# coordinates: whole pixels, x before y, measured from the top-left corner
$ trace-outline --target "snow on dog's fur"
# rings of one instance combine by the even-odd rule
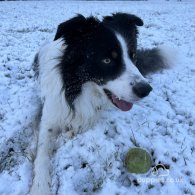
[[[40,83],[40,94],[43,106],[39,133],[38,138],[37,153],[34,165],[34,175],[33,184],[30,193],[36,195],[50,194],[50,186],[51,180],[49,172],[50,168],[49,161],[52,149],[52,139],[58,130],[65,131],[69,137],[85,131],[93,126],[102,110],[112,107],[116,107],[124,111],[130,110],[135,102],[147,96],[152,89],[142,74],[146,74],[157,70],[166,66],[165,61],[161,54],[159,49],[155,48],[151,50],[143,50],[137,51],[137,26],[143,26],[143,21],[136,16],[122,13],[117,13],[110,16],[105,16],[102,22],[93,17],[85,18],[81,14],[59,25],[56,35],[53,41],[44,45],[36,55],[34,64],[37,71],[38,79]]]

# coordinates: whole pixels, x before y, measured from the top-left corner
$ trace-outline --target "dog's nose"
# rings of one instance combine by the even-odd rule
[[[140,98],[142,98],[148,96],[149,94],[152,90],[152,88],[148,83],[144,82],[138,82],[140,83],[136,83],[133,87],[133,92]]]

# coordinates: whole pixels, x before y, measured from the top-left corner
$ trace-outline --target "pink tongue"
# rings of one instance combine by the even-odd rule
[[[133,104],[125,101],[123,100],[119,100],[116,96],[112,95],[112,98],[113,102],[117,107],[123,111],[128,111],[132,108]]]

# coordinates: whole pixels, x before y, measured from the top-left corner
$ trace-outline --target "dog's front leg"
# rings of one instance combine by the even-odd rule
[[[52,133],[53,133],[51,128],[43,121],[41,121],[40,129],[38,138],[37,153],[36,158],[34,162],[34,174],[33,183],[30,191],[30,195],[51,195],[50,186],[51,182],[50,173],[50,155],[52,148],[51,143]]]

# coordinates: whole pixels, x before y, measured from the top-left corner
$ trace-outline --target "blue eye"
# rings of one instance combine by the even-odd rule
[[[103,63],[108,64],[112,61],[111,60],[110,58],[106,58],[102,60]]]

